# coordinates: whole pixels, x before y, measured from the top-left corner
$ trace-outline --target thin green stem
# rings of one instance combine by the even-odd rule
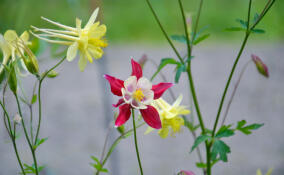
[[[36,134],[34,142],[35,145],[38,139],[41,123],[42,115],[42,110],[41,95],[41,89],[42,83],[45,78],[48,74],[50,72],[60,65],[66,58],[66,56],[64,57],[54,66],[43,74],[42,77],[39,78],[38,96],[38,104],[39,112],[38,110],[39,114],[38,113],[39,117],[36,133]]]
[[[33,144],[28,135],[27,131],[23,117],[21,108],[18,97],[16,93],[14,93],[14,95],[16,99],[19,113],[22,118],[21,123],[22,121],[22,126],[24,131],[25,137],[27,141],[32,154],[35,167],[36,175],[38,175],[38,173],[39,175],[37,162],[35,154],[35,149],[33,148]]]
[[[23,175],[25,175],[26,174],[24,170],[24,168],[22,164],[22,162],[19,155],[16,143],[15,137],[11,139],[13,140],[12,141],[15,153],[19,164]]]
[[[200,0],[200,2],[197,15],[196,22],[194,26],[193,34],[192,41],[193,42],[194,42],[197,32],[197,30],[199,25],[200,15],[201,17],[201,12],[203,5],[203,0]],[[190,57],[191,56],[193,47],[192,46],[189,54],[189,59]]]
[[[151,4],[149,0],[146,0],[147,3],[151,11],[154,16],[155,19],[163,33],[168,42],[172,48],[176,55],[180,61],[180,62],[184,64],[184,62],[182,58],[172,42],[169,37],[161,23],[158,17]]]
[[[248,66],[251,61],[252,63],[252,60],[249,60],[244,66],[242,69],[242,70],[236,83],[230,98],[226,108],[225,111],[225,112],[222,123],[221,122],[221,126],[223,126],[228,115],[227,115],[229,111],[231,104],[236,93],[236,91],[239,85],[244,73]]]
[[[103,168],[108,159],[113,151],[120,141],[130,135],[134,130],[135,129],[132,129],[128,131],[118,137],[113,143],[109,149],[105,157],[101,163],[101,167]],[[135,128],[138,128],[144,125],[146,123],[143,123],[139,125]],[[96,175],[99,175],[100,173],[100,171],[98,171],[97,170]]]
[[[214,137],[217,127],[221,112],[224,102],[224,100],[226,96],[228,88],[231,82],[232,77],[234,73],[239,60],[242,54],[246,44],[248,40],[248,38],[250,34],[250,32],[246,33],[246,34],[240,49],[234,63],[232,68],[228,79],[222,96],[219,106],[217,114],[215,121],[213,130],[212,135]]]
[[[189,38],[188,27],[186,22],[186,18],[182,2],[180,1],[182,0],[178,0],[180,8],[182,14],[184,29],[186,40],[187,46],[188,56],[190,56],[191,51],[191,47]]]
[[[135,143],[136,153],[139,165],[141,175],[143,175],[143,171],[141,162],[139,154],[138,146],[137,141],[136,130],[135,119],[135,115],[134,111],[135,113],[134,109],[131,109],[133,121],[134,138]]]

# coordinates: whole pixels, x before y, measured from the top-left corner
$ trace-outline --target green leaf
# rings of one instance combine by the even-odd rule
[[[35,149],[42,144],[47,140],[48,140],[47,136],[46,138],[38,139],[37,140],[34,146],[32,147]]]
[[[259,14],[257,12],[254,16],[253,22],[255,23],[259,18]]]
[[[247,21],[245,21],[241,19],[236,19],[237,22],[240,23],[243,28],[247,29],[247,23],[248,25]]]
[[[212,147],[212,160],[216,160],[218,155],[219,155],[220,160],[224,161],[222,162],[226,162],[228,161],[227,156],[227,154],[231,152],[230,149],[230,147],[222,141],[220,140],[215,140]]]
[[[172,39],[181,43],[182,43],[186,44],[187,42],[187,40],[185,36],[183,35],[172,35],[171,37]]]
[[[247,30],[241,27],[229,27],[231,28],[226,28],[225,31],[233,32],[238,31],[245,31]]]
[[[154,74],[151,79],[153,79],[166,65],[171,64],[177,64],[175,65],[180,64],[180,63],[173,58],[163,58],[160,62],[160,63],[157,70]]]
[[[241,120],[243,121],[239,121],[237,125],[236,130],[238,130],[245,134],[246,135],[248,135],[252,133],[251,129],[252,130],[254,130],[258,129],[264,125],[265,124],[259,124],[255,123],[250,125],[245,126],[246,122],[245,120]]]
[[[196,165],[196,167],[201,168],[207,168],[207,164],[202,162],[197,162]]]
[[[186,126],[190,131],[194,131],[198,129],[200,126],[201,125],[194,125],[194,123],[190,121],[185,117],[187,116],[182,116],[184,120],[184,126]]]
[[[253,28],[252,33],[260,34],[264,34],[265,32],[265,30],[261,29],[254,29]]]
[[[211,139],[211,136],[205,135],[199,135],[201,136],[197,137],[192,147],[190,152],[192,152],[197,146],[203,142],[207,141],[207,140]]]
[[[107,174],[108,170],[105,168],[103,168],[98,158],[94,156],[91,156],[91,158],[97,163],[91,163],[90,165],[93,167],[98,171],[102,172],[106,172]]]
[[[32,101],[31,99],[31,104],[34,104],[37,100],[37,94],[33,94]]]
[[[53,70],[51,71],[47,74],[48,79],[49,78],[54,78],[58,76],[59,74],[59,73]]]
[[[205,34],[201,36],[194,40],[193,44],[196,45],[202,41],[206,39],[211,35],[209,34]]]
[[[177,68],[175,79],[175,83],[178,83],[181,75],[181,73],[186,71],[186,66],[184,65],[178,65]]]
[[[218,131],[216,134],[215,138],[216,136],[216,138],[229,137],[234,135],[234,130],[230,129],[228,129],[232,126],[230,125],[227,126],[223,125]]]

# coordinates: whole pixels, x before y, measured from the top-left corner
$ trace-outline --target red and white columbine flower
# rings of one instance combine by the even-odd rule
[[[140,112],[145,122],[151,127],[157,129],[161,129],[161,122],[160,117],[157,111],[154,107],[150,105],[153,100],[160,98],[165,91],[173,85],[172,83],[160,83],[156,85],[152,85],[152,84],[147,78],[143,77],[143,72],[140,64],[131,59],[132,69],[132,74],[127,80],[123,81],[109,75],[103,75],[108,81],[110,83],[111,91],[114,95],[121,97],[117,103],[112,106],[119,107],[119,114],[115,122],[115,126],[118,127],[122,125],[130,118],[131,112],[131,108],[140,110]]]

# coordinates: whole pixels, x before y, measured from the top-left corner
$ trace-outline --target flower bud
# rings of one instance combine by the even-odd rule
[[[196,175],[191,171],[187,171],[183,170],[179,172],[178,175]]]
[[[147,55],[145,54],[144,53],[140,59],[139,60],[138,62],[141,66],[143,70],[143,68],[148,59]]]
[[[257,69],[259,73],[268,78],[269,77],[269,73],[268,68],[259,57],[253,54],[252,53],[251,57],[256,66]]]
[[[18,113],[14,116],[13,120],[16,124],[20,124],[22,119],[22,118]]]

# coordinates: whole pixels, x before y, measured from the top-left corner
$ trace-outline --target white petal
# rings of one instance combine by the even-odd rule
[[[96,8],[92,14],[89,20],[85,26],[84,29],[86,29],[90,28],[95,21],[97,17],[99,10],[99,8]]]
[[[137,87],[137,80],[136,76],[132,76],[130,77],[126,80],[124,82],[124,87],[127,89],[125,90],[131,93],[135,92]]]
[[[75,28],[64,25],[57,22],[55,22],[44,17],[41,17],[42,19],[50,23],[60,27],[64,29],[72,31],[76,31],[76,29]]]
[[[68,47],[67,54],[67,60],[70,61],[74,60],[75,56],[76,58],[78,48],[78,44],[79,43],[75,42],[73,44]]]
[[[134,99],[132,99],[131,106],[136,109],[147,109],[147,106],[138,101]]]
[[[123,98],[126,104],[127,102],[127,104],[131,103],[132,99],[132,95],[123,88],[121,89],[123,97]]]
[[[151,90],[145,90],[143,91],[144,97],[141,102],[145,105],[147,105],[151,104],[154,99],[154,92]]]
[[[140,88],[145,90],[148,89],[150,89],[148,90],[152,89],[152,84],[147,78],[141,77],[138,81],[137,86],[138,90]]]

